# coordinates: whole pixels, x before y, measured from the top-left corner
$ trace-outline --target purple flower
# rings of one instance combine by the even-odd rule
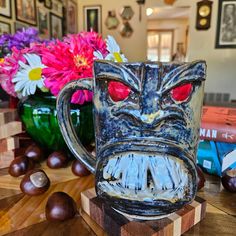
[[[3,34],[1,35],[0,36],[0,44],[1,46],[5,44],[6,42],[10,40],[11,36],[10,34]]]
[[[0,36],[0,55],[6,56],[6,52],[8,52],[9,53],[13,47],[15,47],[20,50],[26,47],[29,47],[31,43],[39,43],[43,41],[39,38],[38,34],[38,30],[34,28],[30,27],[30,28],[17,31],[14,35],[8,34],[4,34]]]

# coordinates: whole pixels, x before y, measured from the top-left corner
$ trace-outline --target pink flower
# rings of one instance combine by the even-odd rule
[[[42,62],[47,68],[43,69],[43,74],[45,77],[45,83],[46,87],[50,90],[53,95],[57,96],[60,91],[67,83],[71,81],[76,80],[83,78],[89,78],[93,77],[93,66],[94,58],[93,54],[95,50],[99,50],[102,52],[106,53],[106,44],[98,34],[93,32],[83,33],[75,35],[71,35],[65,38],[64,41],[57,41],[52,43],[48,45],[48,48],[43,51],[42,56]],[[91,101],[92,99],[92,93],[89,91],[77,91],[72,98],[72,102],[80,104]]]
[[[34,43],[29,47],[19,50],[15,47],[12,48],[12,54],[8,56],[5,57],[3,62],[0,63],[0,83],[3,89],[10,95],[14,97],[17,97],[17,93],[16,93],[14,88],[14,84],[12,81],[14,77],[17,73],[19,69],[19,61],[21,61],[26,64],[26,60],[23,55],[27,54],[28,53],[34,53],[38,55],[41,55],[42,51],[46,48],[45,44]]]
[[[12,54],[9,56],[5,57],[3,62],[1,63],[0,64],[0,82],[3,89],[10,95],[14,97],[17,97],[17,95],[14,89],[14,85],[12,82],[12,80],[16,74],[19,68],[19,66],[18,62],[20,61],[25,62],[25,58],[23,57],[21,53],[16,47],[12,48]]]
[[[82,32],[81,34],[84,41],[91,46],[94,50],[95,51],[99,51],[104,55],[102,56],[106,56],[108,53],[106,45],[106,42],[101,38],[103,37],[95,32],[91,31],[92,32]]]

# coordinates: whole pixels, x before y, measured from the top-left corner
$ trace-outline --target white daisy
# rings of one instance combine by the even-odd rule
[[[100,59],[100,60],[104,59],[104,58],[101,52],[99,51],[94,51],[93,56],[94,54],[95,59]]]
[[[119,45],[117,43],[113,37],[109,35],[106,41],[106,43],[107,49],[109,53],[104,59],[102,53],[99,51],[94,52],[94,57],[97,59],[103,59],[118,62],[126,62],[128,61],[124,54],[121,54]]]
[[[41,59],[38,55],[34,54],[25,54],[24,57],[27,61],[26,64],[21,61],[19,61],[19,66],[20,66],[19,70],[15,76],[12,81],[15,83],[15,91],[22,94],[23,97],[29,95],[31,95],[35,93],[37,87],[41,89],[43,89],[44,85],[44,80],[42,76],[42,69],[46,67],[42,64]]]

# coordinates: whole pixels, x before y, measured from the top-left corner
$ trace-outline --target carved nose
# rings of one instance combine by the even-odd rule
[[[161,115],[161,111],[162,109],[160,103],[160,95],[158,92],[154,91],[149,91],[149,93],[142,96],[139,102],[139,103],[141,110],[141,114],[143,114],[143,120],[145,123],[155,119]]]
[[[156,126],[161,122],[162,118],[161,119],[162,115],[160,113],[162,112],[160,111],[157,112],[149,114],[141,114],[139,118],[141,123],[145,124],[149,126],[154,127]]]

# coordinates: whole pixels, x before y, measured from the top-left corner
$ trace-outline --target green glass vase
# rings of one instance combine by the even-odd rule
[[[44,148],[49,151],[67,150],[67,146],[60,131],[57,118],[56,102],[56,98],[49,94],[39,93],[21,100],[18,105],[18,113],[27,133],[30,135],[35,142]],[[79,105],[71,104],[71,113],[72,121],[78,136],[84,145],[91,143],[94,139],[94,133],[92,109],[92,103],[87,103],[83,105]]]

